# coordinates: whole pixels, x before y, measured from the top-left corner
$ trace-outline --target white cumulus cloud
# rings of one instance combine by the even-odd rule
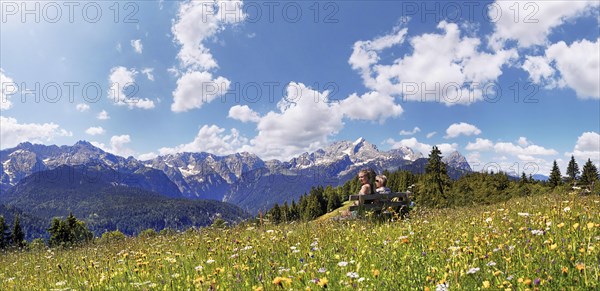
[[[573,89],[579,98],[585,99],[587,98],[600,99],[600,64],[600,55],[596,52],[600,51],[600,38],[593,42],[586,40],[575,41],[569,46],[563,41],[550,45],[546,50],[544,56],[528,56],[521,68],[529,73],[529,77],[534,83],[542,85],[547,89],[569,87]]]
[[[178,57],[182,66],[197,70],[209,70],[217,67],[217,62],[213,57],[209,49],[204,46],[203,42],[225,28],[229,24],[234,24],[242,21],[246,18],[242,8],[243,4],[242,1],[189,1],[181,4],[178,13],[177,18],[174,22],[171,30],[177,43],[181,45]]]
[[[140,154],[137,158],[138,160],[143,161],[151,160],[159,156],[157,154],[153,152],[149,152],[149,153]]]
[[[97,119],[102,120],[106,120],[110,119],[110,117],[107,111],[103,110],[101,112],[96,115]]]
[[[571,154],[576,158],[580,160],[587,161],[587,159],[591,159],[595,164],[600,164],[600,135],[596,132],[585,132],[579,136],[574,149],[573,153],[566,153],[570,156]],[[582,165],[579,166],[582,167]]]
[[[483,151],[492,150],[494,146],[493,142],[487,139],[477,138],[476,139],[475,143],[469,142],[465,148],[466,150],[477,151]]]
[[[105,144],[92,141],[91,144],[105,151],[119,156],[126,157],[133,156],[136,154],[135,151],[126,146],[132,141],[129,135],[120,135],[118,136],[112,136],[110,140],[110,145],[106,146]]]
[[[261,119],[260,118],[259,114],[246,105],[235,105],[230,108],[228,115],[228,117],[234,119],[239,120],[243,122],[257,122]]]
[[[480,50],[481,41],[477,38],[461,36],[461,32],[457,24],[442,21],[437,26],[443,33],[434,33],[424,34],[410,38],[409,42],[413,52],[395,60],[390,64],[384,64],[379,61],[378,50],[401,44],[407,31],[399,30],[393,34],[375,39],[369,42],[359,41],[355,43],[353,52],[349,61],[353,68],[360,72],[365,86],[384,95],[395,96],[402,96],[404,100],[415,101],[430,101],[441,102],[447,105],[460,104],[469,104],[484,98],[484,93],[491,94],[490,84],[496,81],[502,73],[502,67],[508,65],[518,57],[516,49],[505,50],[501,49],[488,53]]]
[[[230,109],[228,117],[244,121],[256,122],[257,135],[250,140],[249,149],[264,159],[276,159],[285,160],[307,151],[312,151],[328,145],[329,137],[338,133],[344,126],[343,119],[377,121],[382,123],[388,118],[396,116],[402,113],[402,108],[394,102],[392,97],[373,92],[367,93],[361,96],[354,94],[341,101],[334,102],[328,98],[331,92],[327,90],[320,92],[301,83],[291,82],[286,87],[285,96],[277,103],[277,110],[271,111],[261,116],[246,106],[235,106]]]
[[[101,135],[105,133],[105,130],[101,127],[91,127],[87,129],[86,130],[85,132],[89,135],[93,135],[91,136],[97,135]]]
[[[28,141],[34,143],[39,143],[50,142],[57,137],[67,136],[68,137],[73,136],[72,132],[63,129],[58,125],[54,123],[45,123],[41,124],[35,123],[18,123],[17,119],[9,117],[0,116],[0,148],[4,149],[16,146],[20,143]]]
[[[208,72],[191,71],[184,74],[177,82],[177,86],[173,93],[174,102],[171,105],[171,110],[175,112],[184,112],[193,109],[202,107],[206,103],[210,102],[216,98],[225,94],[230,86],[230,81],[223,77],[213,78],[212,74]]]
[[[550,61],[544,57],[540,56],[526,56],[526,59],[523,64],[522,68],[529,73],[529,76],[532,81],[537,84],[548,82],[554,74],[555,72],[554,68],[550,65]]]
[[[542,155],[546,155],[548,156],[557,154],[557,151],[553,149],[547,149],[541,146],[533,144],[523,147],[525,146],[516,145],[512,143],[506,142],[499,142],[494,145],[494,149],[497,153],[504,154],[509,154],[514,156],[523,155],[529,156]]]
[[[177,57],[180,62],[181,69],[187,69],[186,73],[182,75],[180,71],[174,68],[170,72],[180,78],[177,82],[177,87],[173,93],[174,101],[171,106],[172,111],[181,112],[201,107],[205,103],[210,102],[227,91],[230,81],[223,77],[218,77],[214,79],[208,71],[218,67],[217,63],[209,49],[205,47],[204,43],[207,39],[215,37],[217,33],[227,27],[243,21],[246,16],[243,12],[243,2],[236,0],[218,1],[191,1],[185,2],[180,5],[177,17],[171,28],[175,41],[181,46]]]
[[[420,142],[414,137],[407,139],[403,139],[399,141],[396,141],[390,138],[385,142],[390,145],[394,149],[402,147],[408,147],[419,152],[423,154],[424,158],[428,156],[432,149],[433,145]],[[443,156],[445,156],[457,150],[458,144],[454,143],[450,144],[448,143],[435,144],[441,152]]]
[[[583,40],[573,43],[569,46],[562,41],[549,47],[546,51],[547,58],[556,62],[556,66],[567,86],[573,88],[576,92],[578,97],[583,98],[589,98],[600,99],[600,53],[600,39],[597,39],[595,43],[587,40]]]
[[[473,135],[477,135],[481,134],[481,130],[479,129],[475,126],[467,123],[462,122],[460,123],[455,123],[449,126],[446,131],[446,134],[445,138],[453,138],[457,137],[461,135],[469,136]]]
[[[301,83],[291,82],[286,89],[286,95],[277,105],[279,111],[271,111],[262,117],[257,125],[258,135],[251,142],[255,153],[265,159],[275,158],[280,159],[286,159],[306,151],[316,150],[328,144],[328,137],[340,131],[343,127],[342,118],[343,114],[335,103],[330,103],[328,99],[328,91],[322,92],[315,91]]]
[[[535,45],[546,45],[548,37],[554,30],[567,22],[584,15],[593,9],[597,11],[598,7],[598,1],[528,1],[524,2],[518,1],[514,2],[497,0],[493,5],[489,5],[488,17],[494,24],[494,31],[489,40],[490,46],[495,49],[501,49],[507,40],[516,40],[519,47],[525,48]]]
[[[363,79],[368,80],[371,74],[371,67],[379,62],[380,58],[378,54],[383,50],[402,43],[404,40],[408,30],[405,28],[396,27],[392,34],[382,36],[369,41],[358,41],[354,43],[353,51],[348,61],[352,68],[361,72]]]
[[[239,131],[233,127],[227,134],[225,129],[221,128],[216,125],[203,125],[200,129],[193,141],[186,144],[182,144],[172,148],[164,147],[159,149],[159,154],[164,155],[185,152],[207,152],[219,155],[226,155],[241,151],[244,151],[245,147],[248,143],[248,139],[240,135]]]
[[[419,127],[414,127],[412,131],[401,130],[399,133],[401,135],[413,135],[421,131]]]
[[[354,93],[339,103],[339,109],[344,115],[346,117],[352,120],[360,119],[363,120],[377,120],[382,123],[389,118],[398,116],[403,113],[403,109],[400,105],[396,104],[394,98],[388,95],[385,95],[378,92],[370,92],[359,96]]]
[[[9,96],[17,92],[17,84],[14,83],[13,79],[4,74],[4,70],[0,69],[0,110],[7,110],[12,107],[12,103]]]
[[[142,99],[135,96],[139,90],[139,85],[135,82],[135,78],[138,73],[135,69],[128,69],[122,66],[118,66],[111,69],[109,77],[109,82],[111,85],[109,92],[109,97],[112,98],[115,104],[123,106],[127,106],[131,109],[132,108],[151,109],[155,107],[155,105],[153,101],[146,98]]]

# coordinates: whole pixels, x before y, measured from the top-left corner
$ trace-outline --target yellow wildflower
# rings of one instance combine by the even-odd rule
[[[322,278],[316,283],[320,286],[324,288],[326,288],[328,283],[328,279],[326,278]]]
[[[284,282],[286,284],[291,284],[292,280],[290,278],[282,277],[276,277],[272,282],[273,284],[279,286],[283,286]]]
[[[483,288],[485,289],[490,288],[490,282],[486,280],[486,281],[483,282]]]

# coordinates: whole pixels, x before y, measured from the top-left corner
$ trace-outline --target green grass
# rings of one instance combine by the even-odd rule
[[[343,212],[348,211],[349,207],[354,203],[351,201],[345,201],[342,206],[338,208],[337,209],[323,215],[314,220],[314,222],[324,222],[341,216]]]
[[[132,238],[110,243],[97,243],[71,249],[33,250],[25,252],[10,252],[0,256],[0,290],[38,290],[42,289],[113,290],[206,290],[210,288],[225,290],[288,290],[321,289],[325,284],[330,289],[394,290],[403,289],[435,289],[444,285],[453,290],[502,289],[539,289],[543,290],[580,289],[589,290],[600,288],[600,196],[548,195],[515,199],[501,204],[468,208],[414,211],[409,220],[382,223],[357,220],[328,220],[326,216],[315,222],[256,226],[239,226],[227,229],[208,228],[169,236],[158,236],[144,239]]]

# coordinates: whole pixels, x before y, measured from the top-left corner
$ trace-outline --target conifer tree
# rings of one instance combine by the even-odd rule
[[[289,217],[290,215],[290,221],[293,221],[298,220],[299,216],[299,212],[297,204],[296,205],[295,200],[292,200],[292,204],[291,202]]]
[[[598,183],[598,170],[596,166],[592,163],[591,159],[588,159],[588,160],[584,166],[580,180],[581,184],[584,185],[591,185],[594,183]]]
[[[277,224],[281,222],[281,211],[279,205],[276,203],[273,207],[269,212],[271,220],[273,223]]]
[[[560,185],[561,183],[561,175],[560,170],[557,164],[556,160],[554,160],[553,166],[551,171],[548,183],[551,188],[554,188]]]
[[[311,195],[307,197],[307,205],[303,215],[304,220],[310,220],[314,219],[323,214],[321,209],[322,209],[318,199],[317,195]]]
[[[71,211],[69,215],[66,219],[66,229],[68,230],[67,235],[67,240],[70,242],[74,242],[76,237],[75,229],[76,229],[77,224],[77,220]]]
[[[52,221],[51,226],[48,230],[50,237],[49,244],[51,246],[68,245],[91,240],[93,238],[93,234],[88,228],[83,221],[77,220],[71,212],[70,215],[63,221],[58,218],[54,218]]]
[[[51,223],[51,227],[48,229],[49,235],[50,233],[49,245],[51,246],[55,246],[59,245],[67,239],[63,236],[67,233],[63,230],[63,226],[60,219],[54,217]]]
[[[9,246],[10,242],[10,235],[8,232],[9,229],[7,224],[6,224],[4,216],[0,216],[0,249],[5,249]]]
[[[572,182],[576,181],[577,177],[579,174],[579,168],[577,163],[575,160],[573,155],[572,155],[566,171],[567,176],[569,177],[569,181]]]
[[[283,206],[279,209],[281,209],[281,220],[284,222],[288,222],[290,221],[290,217],[289,216],[290,210],[287,201],[285,201]]]
[[[528,179],[525,173],[526,172],[522,172],[522,173],[521,177],[519,181],[519,185],[524,185],[528,183]]]
[[[16,214],[15,219],[13,226],[12,239],[13,245],[19,248],[23,247],[25,244],[25,235],[20,225],[19,216],[17,215]]]
[[[330,192],[328,196],[327,208],[327,212],[330,212],[336,209],[342,205],[342,204],[338,195],[334,192]]]
[[[437,207],[442,207],[447,206],[447,198],[450,186],[450,179],[447,173],[446,165],[442,161],[441,151],[434,145],[431,152],[429,155],[429,159],[425,169],[425,174],[419,181],[417,202],[423,205]]]

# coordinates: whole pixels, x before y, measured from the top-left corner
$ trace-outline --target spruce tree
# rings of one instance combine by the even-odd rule
[[[49,245],[53,247],[63,245],[69,245],[77,243],[90,241],[93,237],[93,233],[89,229],[83,221],[80,221],[75,218],[72,213],[64,220],[60,220],[59,218],[53,218],[51,226],[48,230],[50,236]]]
[[[48,230],[49,234],[50,234],[49,245],[52,247],[57,246],[64,242],[66,240],[64,237],[65,231],[60,219],[55,217],[51,222],[51,226]]]
[[[577,163],[574,158],[574,156],[572,155],[566,171],[566,173],[569,178],[570,182],[572,182],[576,181],[577,177],[579,174],[579,168]]]
[[[307,206],[304,213],[303,214],[303,219],[308,221],[314,219],[323,214],[321,206],[318,199],[317,195],[309,195],[307,199]]]
[[[561,175],[560,170],[557,164],[556,160],[554,160],[553,166],[551,171],[548,183],[551,188],[554,188],[560,185],[561,183]]]
[[[334,192],[330,192],[328,196],[327,203],[327,212],[330,212],[336,209],[341,206],[342,203],[341,202],[338,195]]]
[[[591,185],[598,182],[598,170],[596,166],[592,163],[591,159],[588,159],[588,160],[584,166],[580,180],[581,184],[584,185]]]
[[[293,221],[298,220],[299,216],[299,212],[297,204],[296,205],[295,200],[292,200],[292,204],[291,202],[289,217],[290,215],[290,221]]]
[[[74,216],[72,212],[71,211],[69,215],[66,219],[66,229],[68,234],[67,235],[67,241],[70,242],[75,242],[76,240],[76,236],[77,220]]]
[[[8,232],[9,229],[7,224],[6,224],[4,216],[0,216],[0,250],[5,249],[9,246],[10,242],[10,235]]]
[[[269,212],[271,220],[273,223],[277,224],[281,222],[281,210],[277,202]]]
[[[19,216],[17,215],[16,214],[15,219],[13,226],[12,239],[13,245],[19,248],[23,247],[25,244],[25,235],[20,225]]]
[[[528,184],[528,182],[529,182],[527,177],[525,173],[526,172],[522,172],[522,173],[521,177],[519,181],[519,185],[522,186]]]
[[[289,218],[290,210],[287,201],[285,201],[283,206],[280,208],[281,212],[281,220],[284,222],[289,222],[290,220],[290,216]]]
[[[429,155],[428,163],[425,169],[425,174],[419,181],[417,202],[426,206],[443,207],[448,205],[448,199],[450,184],[450,179],[447,173],[446,165],[442,161],[441,151],[434,145],[431,152]]]

